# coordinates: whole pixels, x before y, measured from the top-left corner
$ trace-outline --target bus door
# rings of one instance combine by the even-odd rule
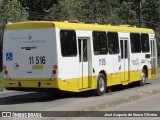
[[[121,74],[121,80],[123,85],[127,85],[129,81],[129,59],[128,55],[129,57],[128,50],[129,52],[128,43],[128,39],[126,38],[127,39],[122,39],[120,40],[121,50],[121,64],[120,68]]]
[[[89,84],[89,63],[88,60],[89,62],[89,57],[90,53],[89,55],[89,49],[87,48],[91,48],[88,46],[90,45],[89,42],[89,38],[83,37],[79,37],[78,39],[79,55],[79,66],[80,70],[79,74],[80,72],[80,76],[79,89],[81,89],[88,88]]]
[[[156,50],[155,41],[153,40],[150,41],[151,45],[151,76],[155,76],[156,74]]]

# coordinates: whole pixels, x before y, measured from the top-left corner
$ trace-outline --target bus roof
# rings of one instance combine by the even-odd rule
[[[106,25],[96,24],[98,23],[94,24],[89,24],[78,22],[77,23],[65,21],[64,22],[48,21],[25,21],[27,22],[23,22],[11,23],[7,24],[5,30],[17,30],[28,29],[32,29],[49,28],[57,28],[66,29],[83,30],[91,30],[106,31],[110,31],[127,32],[134,32],[149,33],[153,33],[155,32],[151,29],[143,28],[138,28],[134,26],[124,25],[115,26],[111,25]]]

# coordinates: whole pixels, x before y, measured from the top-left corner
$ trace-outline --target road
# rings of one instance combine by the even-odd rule
[[[25,92],[13,91],[7,92],[9,91],[0,94],[0,111],[5,110],[7,111],[12,110],[33,110],[47,110],[52,108],[56,108],[60,106],[61,106],[75,102],[81,101],[85,101],[87,99],[94,99],[98,97],[92,96],[90,92],[76,93],[68,93],[63,92],[61,97],[55,98],[48,98],[45,93],[37,92]],[[119,94],[126,91],[131,90],[135,90],[140,88],[137,86],[130,86],[123,89],[124,88],[114,89],[115,90],[111,93],[114,94]],[[146,86],[149,86],[160,83],[160,81],[158,80],[160,77],[159,77],[156,79],[148,81]],[[108,96],[111,97],[112,97],[112,95]],[[70,109],[69,107],[68,109]]]
[[[129,103],[128,103],[121,105],[115,107],[107,110],[107,109],[104,110],[107,111],[105,110],[109,111],[160,111],[160,103],[159,105],[160,99],[160,94],[157,94],[149,97],[145,97],[147,98],[142,99]]]
[[[83,106],[87,106],[94,105],[95,103],[95,101],[100,103],[107,100],[117,99],[119,96],[126,95],[130,95],[130,93],[135,92],[135,94],[138,90],[145,91],[142,89],[149,88],[152,86],[160,84],[160,73],[157,78],[151,80],[147,80],[147,84],[145,86],[141,87],[135,85],[124,87],[113,88],[111,95],[108,92],[106,95],[98,97],[92,95],[91,92],[74,93],[62,92],[60,97],[51,98],[47,97],[45,93],[43,92],[29,92],[9,91],[5,91],[0,93],[0,111],[73,111],[78,108],[79,108],[80,111],[83,107]],[[156,110],[158,109],[160,110],[157,106]],[[125,110],[124,108],[121,110]]]
[[[112,111],[112,116],[115,112],[116,114],[122,113],[119,111],[132,111],[128,113],[130,113],[134,116],[142,115],[145,116],[151,114],[149,115],[153,115],[155,114],[156,116],[156,112],[149,112],[150,111],[159,111],[160,114],[160,107],[159,103],[160,99],[160,93],[149,97],[132,102],[120,105],[113,108],[108,109],[104,109],[100,111],[105,111],[107,114],[107,111]],[[132,119],[135,120],[159,120],[160,118],[160,117],[128,117],[130,118],[126,117],[120,117],[122,118],[117,117],[81,117],[83,118],[76,118],[73,120],[91,120],[96,119],[101,120],[105,120],[109,118],[109,120],[129,120],[127,119],[132,120]],[[92,114],[87,115],[90,116],[95,116],[97,113],[97,116],[99,115],[98,114],[100,113],[96,112]],[[137,112],[139,111],[146,111],[144,112]],[[117,110],[118,113],[116,113]],[[146,112],[147,110],[148,112]]]

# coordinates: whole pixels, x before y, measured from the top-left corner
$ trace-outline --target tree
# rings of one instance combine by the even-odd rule
[[[1,15],[0,20],[0,53],[2,53],[2,39],[4,19],[5,21],[6,19],[11,22],[14,22],[27,20],[28,13],[27,15],[27,13],[17,0],[0,0],[0,17]],[[2,54],[0,54],[0,72],[2,69]]]
[[[155,0],[146,0],[142,7],[142,11],[143,19],[145,23],[146,26],[150,28],[156,29],[160,23],[160,1],[158,0],[159,1]]]
[[[48,14],[49,13],[46,17],[47,19],[58,20],[73,20],[77,19],[77,18],[82,11],[79,11],[80,9],[83,5],[82,0],[59,0],[58,4],[54,4],[53,7],[48,10]]]
[[[157,45],[157,51],[160,51],[160,25],[156,28],[155,33],[156,33],[156,37],[157,43],[156,41]],[[157,52],[158,56],[159,60],[160,58],[160,52]]]
[[[0,15],[1,15],[0,19],[1,23],[4,19],[8,19],[7,20],[12,22],[21,21],[27,20],[28,14],[18,1],[19,0],[11,0],[13,1],[9,0],[0,0]]]
[[[112,5],[113,7],[117,6],[116,2],[117,0],[81,0],[59,0],[58,4],[56,4],[50,9],[48,11],[49,14],[45,17],[48,18],[49,18],[53,20],[79,20],[84,22],[97,23],[109,23],[114,21],[113,19],[115,18],[116,20],[117,17],[115,13],[116,9],[113,9]]]
[[[58,0],[46,0],[48,1],[44,0],[17,0],[20,1],[21,5],[29,12],[29,15],[28,19],[31,20],[40,20],[44,18],[44,17],[47,13],[46,11],[52,7],[55,3],[57,3]]]
[[[136,25],[137,21],[137,14],[135,10],[135,5],[134,7],[135,3],[133,2],[120,1],[122,2],[119,9],[118,15],[120,18],[123,24],[131,24]]]

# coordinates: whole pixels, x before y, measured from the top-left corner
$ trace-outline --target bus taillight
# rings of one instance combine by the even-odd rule
[[[7,66],[3,66],[3,69],[6,70],[7,70]]]
[[[57,70],[59,68],[57,67],[59,66],[55,65],[54,64],[53,69]]]
[[[50,77],[51,80],[56,78],[58,69],[58,67],[59,66],[55,65],[53,67],[51,78]]]
[[[3,66],[5,76],[6,75],[8,74],[7,66]]]
[[[54,70],[51,72],[55,75],[57,72],[58,71]]]
[[[6,71],[5,69],[4,74],[7,75],[8,73],[7,69]]]
[[[58,66],[56,65],[53,66],[53,71],[52,72],[54,75],[58,73],[57,72]]]

